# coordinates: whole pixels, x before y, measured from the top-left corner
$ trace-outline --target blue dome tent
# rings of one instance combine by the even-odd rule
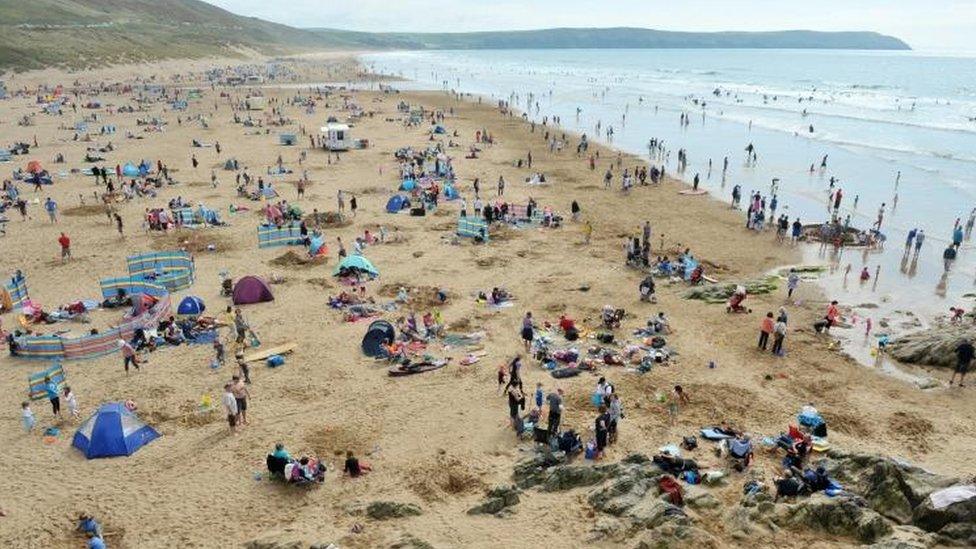
[[[400,190],[409,191],[413,191],[416,187],[416,181],[412,179],[406,179],[401,183]]]
[[[386,211],[389,213],[397,213],[401,210],[410,207],[410,203],[408,198],[402,195],[393,195],[389,200],[386,206]]]
[[[372,277],[379,277],[379,271],[363,256],[354,254],[346,257],[336,266],[333,275],[336,276],[344,275],[348,273],[357,273],[366,274]]]
[[[125,177],[140,177],[140,171],[138,167],[131,163],[127,163],[122,167],[122,172]]]
[[[177,310],[177,314],[182,315],[197,316],[201,314],[205,311],[205,305],[202,299],[196,296],[187,296],[180,302]]]
[[[460,194],[453,185],[449,184],[445,186],[444,191],[445,198],[448,200],[455,200],[460,198]]]
[[[84,422],[74,435],[72,445],[83,453],[87,459],[121,456],[129,456],[146,444],[159,437],[159,433],[142,421],[122,404],[117,402],[102,405],[89,419]]]

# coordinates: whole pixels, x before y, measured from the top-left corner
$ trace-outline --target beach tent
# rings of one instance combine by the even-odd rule
[[[389,200],[386,206],[386,211],[389,213],[397,213],[401,210],[410,207],[410,203],[408,198],[402,195],[393,195]]]
[[[188,315],[197,316],[201,314],[205,311],[205,305],[202,299],[196,296],[187,296],[178,304],[177,314],[182,315]]]
[[[297,138],[296,134],[290,133],[283,133],[279,135],[279,144],[286,146],[293,146],[297,144]]]
[[[400,190],[407,191],[413,191],[416,187],[416,181],[412,179],[408,179],[401,182]]]
[[[381,356],[383,349],[383,345],[393,342],[395,338],[395,329],[390,323],[384,320],[378,320],[371,323],[362,341],[362,351],[366,356],[373,357]]]
[[[140,169],[132,163],[127,163],[122,167],[122,172],[125,177],[138,177],[140,174]]]
[[[266,282],[260,278],[255,276],[246,276],[238,280],[233,289],[233,302],[235,305],[244,304],[249,304],[273,301],[274,299],[272,292]]]
[[[143,422],[131,411],[126,408],[123,403],[116,402],[103,405],[83,423],[74,436],[72,445],[83,453],[87,459],[130,455],[146,444],[159,437],[159,433]]]
[[[335,276],[352,271],[370,275],[374,277],[379,276],[378,270],[363,256],[354,254],[346,257],[336,266],[333,275]]]
[[[460,194],[453,185],[447,184],[444,189],[444,195],[447,200],[455,200],[460,198]]]

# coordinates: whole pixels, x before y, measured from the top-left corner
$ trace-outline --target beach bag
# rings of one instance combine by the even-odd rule
[[[267,363],[268,367],[275,368],[280,366],[285,363],[285,359],[283,356],[275,354],[267,358]]]

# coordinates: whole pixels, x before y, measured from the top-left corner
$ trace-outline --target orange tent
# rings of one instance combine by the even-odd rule
[[[31,160],[27,165],[27,172],[34,174],[40,173],[43,169],[40,162],[37,160]]]

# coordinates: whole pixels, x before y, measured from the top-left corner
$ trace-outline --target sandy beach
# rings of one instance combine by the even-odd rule
[[[55,421],[45,400],[32,402],[38,428],[26,434],[20,426],[20,404],[26,397],[27,377],[49,364],[0,357],[0,510],[0,542],[7,547],[82,547],[73,522],[82,511],[99,517],[112,548],[238,547],[257,539],[295,540],[349,547],[576,547],[591,539],[598,520],[580,492],[525,491],[515,513],[503,519],[467,514],[490,487],[510,482],[513,465],[531,452],[532,442],[518,442],[508,424],[507,404],[496,383],[497,368],[523,351],[518,332],[524,312],[554,324],[564,312],[595,333],[603,305],[626,309],[619,339],[664,310],[674,330],[667,342],[678,354],[667,364],[642,374],[615,365],[560,381],[525,356],[524,387],[565,390],[564,424],[591,438],[595,410],[588,400],[600,375],[611,379],[625,406],[618,440],[602,459],[609,464],[635,452],[650,455],[707,425],[728,421],[757,436],[785,432],[802,406],[812,402],[829,423],[831,448],[900,457],[941,474],[973,478],[971,425],[976,409],[971,389],[919,388],[842,356],[833,338],[813,331],[829,300],[811,284],[801,284],[794,301],[786,301],[785,282],[773,293],[748,297],[751,314],[727,314],[724,306],[686,299],[687,283],[659,280],[656,305],[637,300],[641,273],[625,265],[624,242],[651,221],[655,255],[675,255],[687,248],[704,263],[707,275],[723,282],[748,281],[802,260],[802,250],[742,227],[742,215],[705,196],[679,194],[687,185],[670,179],[657,186],[603,189],[603,174],[610,162],[631,169],[645,161],[598,145],[595,170],[575,151],[575,135],[561,152],[550,154],[544,133],[562,131],[530,125],[488,103],[438,92],[337,91],[317,99],[314,114],[286,101],[307,91],[268,85],[261,90],[292,122],[282,127],[247,128],[233,122],[232,103],[245,98],[246,88],[213,88],[197,79],[173,83],[169,74],[193,74],[232,62],[196,61],[67,74],[52,70],[8,78],[7,90],[71,83],[134,82],[135,75],[156,75],[159,84],[202,88],[202,98],[173,113],[165,102],[147,103],[145,112],[108,113],[109,106],[135,105],[131,93],[100,93],[101,109],[65,109],[63,116],[43,114],[32,93],[0,102],[0,143],[37,140],[38,147],[4,165],[5,176],[37,159],[55,176],[40,192],[21,182],[31,220],[10,209],[6,236],[0,236],[1,276],[20,270],[27,276],[31,298],[48,307],[99,296],[99,279],[125,274],[126,256],[188,247],[195,258],[196,283],[175,296],[199,295],[215,315],[230,303],[220,295],[220,272],[271,279],[275,301],[242,308],[264,346],[295,341],[297,348],[280,368],[253,363],[249,423],[232,436],[221,412],[200,412],[201,397],[219,398],[235,367],[210,368],[210,345],[161,347],[140,371],[124,374],[121,355],[63,363],[69,384],[78,397],[83,420],[104,402],[131,400],[162,436],[130,456],[89,461],[70,444],[79,421]],[[382,227],[399,240],[369,246],[364,254],[382,274],[365,288],[379,302],[390,302],[400,286],[415,290],[410,304],[381,318],[439,310],[452,333],[486,332],[481,361],[460,366],[465,351],[431,342],[426,352],[453,360],[442,370],[403,378],[387,377],[387,367],[362,355],[359,344],[370,321],[348,322],[327,301],[344,289],[332,275],[340,237],[350,251],[355,237]],[[385,205],[400,183],[395,150],[432,146],[428,122],[406,127],[400,103],[445,113],[443,140],[457,176],[456,187],[471,206],[477,177],[485,200],[494,200],[498,176],[505,178],[504,200],[550,206],[567,220],[560,228],[500,228],[486,245],[453,238],[459,205],[444,201],[425,217],[386,213]],[[276,259],[301,247],[257,248],[261,203],[236,196],[235,172],[222,169],[229,158],[273,183],[282,198],[306,211],[334,212],[338,190],[357,198],[358,213],[323,229],[330,252],[325,263],[301,264]],[[123,240],[93,195],[104,191],[88,176],[61,172],[84,167],[85,146],[103,146],[113,142],[104,165],[162,161],[179,184],[162,188],[156,198],[138,198],[116,205],[126,232]],[[160,233],[143,230],[143,212],[178,196],[218,211],[228,226]],[[319,455],[330,464],[325,484],[309,489],[267,481],[264,458],[278,441],[296,455]],[[301,130],[316,133],[330,115],[345,121],[351,102],[369,114],[353,121],[353,137],[369,140],[369,147],[329,158]],[[295,71],[295,83],[355,80],[360,69],[350,57],[304,57],[283,63]],[[785,358],[756,350],[761,316],[782,306],[790,312]],[[748,543],[759,546],[843,547],[850,540],[801,530],[785,538],[762,532]],[[417,504],[421,515],[386,521],[369,519],[362,510],[374,500]],[[90,324],[70,322],[35,327],[46,334],[69,329],[72,336],[118,323],[119,310],[93,312]],[[716,546],[738,545],[716,509],[695,515]],[[677,383],[692,398],[672,426],[658,397]],[[117,125],[117,134],[73,142],[73,123],[93,113],[99,118],[88,126]],[[516,297],[514,307],[494,309],[476,301],[475,294],[501,285]],[[374,469],[359,479],[341,477],[344,452],[353,451]],[[724,505],[741,497],[741,479],[714,493]],[[62,265],[56,238],[62,231],[71,236],[73,258]],[[480,130],[494,137],[475,159],[464,158]],[[770,479],[778,459],[761,455],[752,470]],[[161,132],[144,132],[135,119],[155,116],[167,121]],[[263,175],[279,156],[295,172],[278,178]],[[50,195],[60,206],[60,221],[51,224],[41,204]],[[720,459],[703,449],[695,457],[703,467],[722,467]],[[633,546],[633,540],[609,537],[588,542],[600,546]],[[278,132],[297,133],[297,146],[278,145]],[[295,191],[303,169],[311,180],[303,199]],[[1,316],[5,331],[19,326],[16,311]],[[572,200],[581,204],[581,223],[568,220]],[[46,442],[39,431],[57,424],[61,434]],[[525,184],[536,171],[546,174],[547,185]],[[448,292],[444,305],[432,301],[436,287]],[[583,221],[593,223],[592,240],[584,243]],[[191,149],[193,139],[222,146]],[[531,151],[532,169],[517,165]],[[190,121],[205,115],[208,127]],[[16,125],[26,114],[33,125]]]

